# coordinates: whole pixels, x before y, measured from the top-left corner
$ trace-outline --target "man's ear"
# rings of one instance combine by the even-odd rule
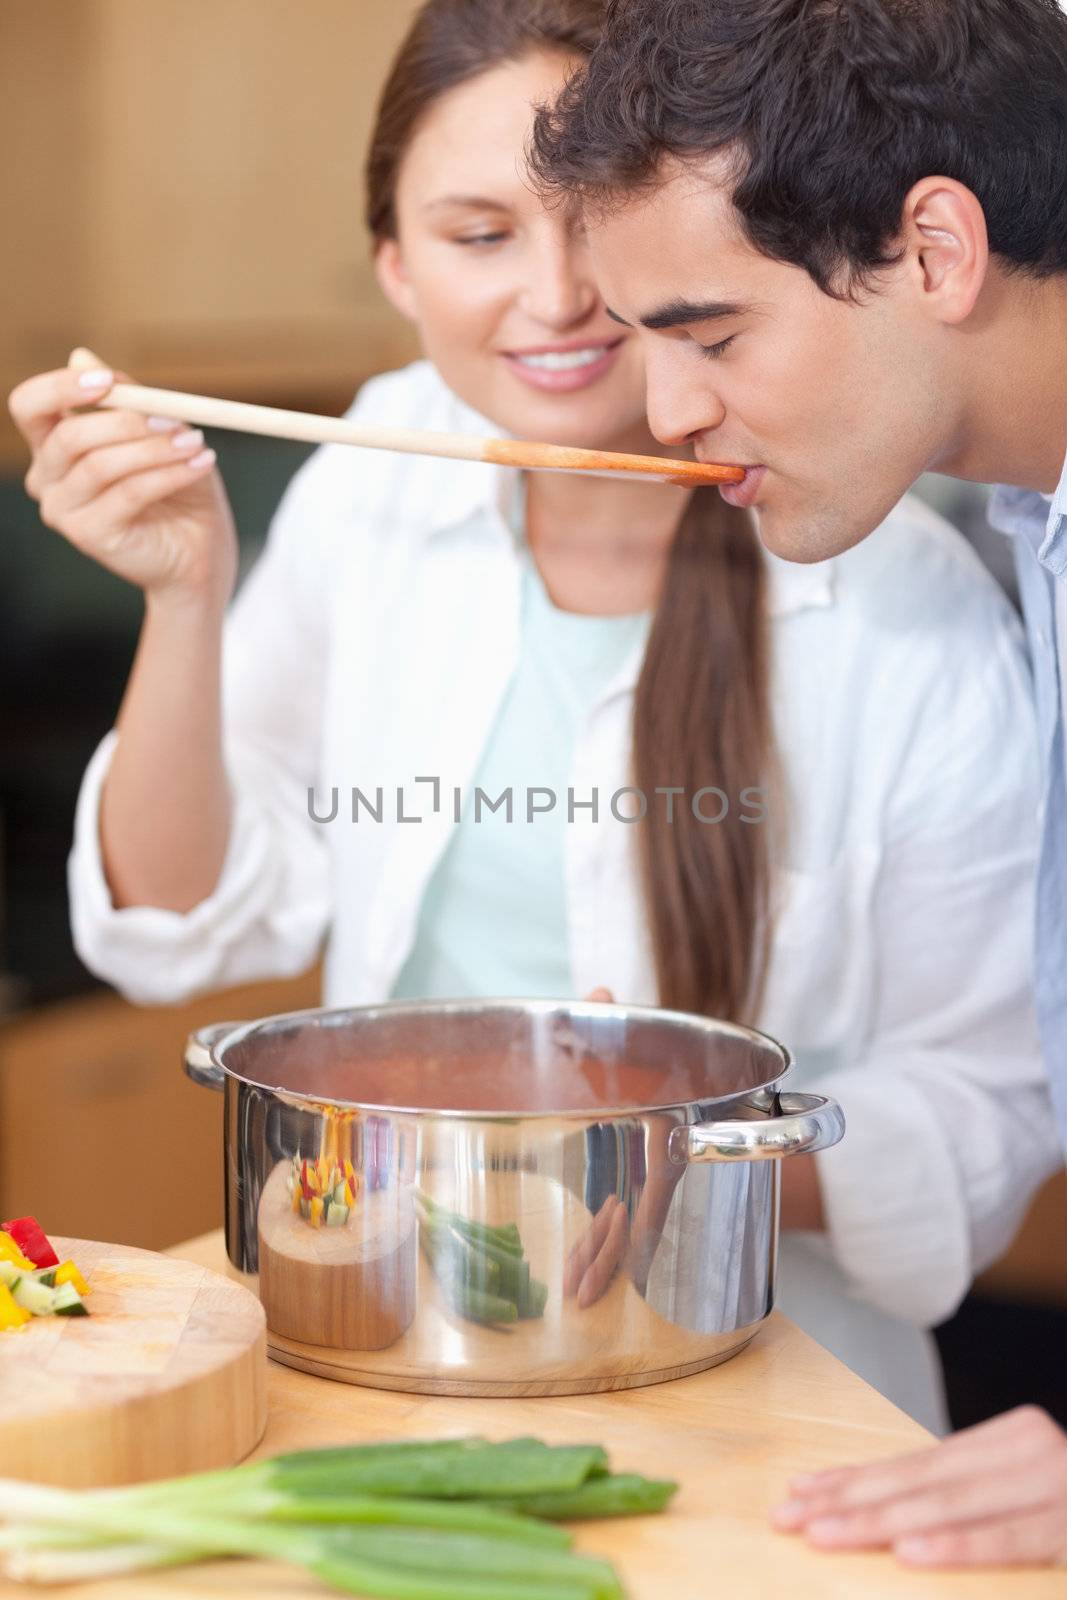
[[[971,314],[986,279],[990,258],[985,214],[974,192],[955,180],[933,176],[920,180],[906,195],[902,216],[902,242],[915,267],[917,282],[928,310],[940,321],[956,325]]]
[[[374,256],[374,267],[379,285],[389,301],[406,319],[413,321],[417,320],[417,301],[405,269],[399,242],[392,238],[384,238],[377,243]]]

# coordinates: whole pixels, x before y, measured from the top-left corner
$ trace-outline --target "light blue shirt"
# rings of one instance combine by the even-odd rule
[[[1062,1138],[1067,1146],[1067,748],[1065,744],[1065,701],[1067,697],[1067,463],[1052,501],[1037,492],[1001,486],[994,493],[989,510],[992,524],[1015,539],[1016,565],[1031,648],[1044,769],[1043,836],[1038,872],[1035,959],[1035,991],[1045,1057]]]
[[[606,617],[563,612],[554,605],[528,552],[523,553],[520,658],[463,805],[460,821],[429,882],[420,910],[415,942],[393,988],[393,998],[493,996],[568,997],[574,993],[565,893],[564,841],[575,745],[591,707],[646,637],[649,621],[646,614]]]

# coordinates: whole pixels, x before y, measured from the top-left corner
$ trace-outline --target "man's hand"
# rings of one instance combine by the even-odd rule
[[[828,1550],[890,1547],[899,1560],[911,1566],[941,1567],[1067,1564],[1067,1434],[1041,1409],[1026,1406],[962,1432],[931,1449],[867,1466],[834,1470],[792,1480],[790,1501],[772,1511],[772,1521],[780,1530],[805,1532],[811,1544]]]

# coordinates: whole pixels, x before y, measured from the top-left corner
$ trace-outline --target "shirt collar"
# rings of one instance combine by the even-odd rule
[[[766,600],[767,614],[774,621],[809,609],[830,607],[834,604],[836,558],[819,563],[803,564],[786,561],[761,548],[766,568],[767,581]],[[604,691],[602,703],[634,690],[639,678],[648,639],[642,639],[635,647],[633,653]]]
[[[1052,498],[1051,511],[1053,516],[1063,517],[1067,516],[1067,458],[1065,458],[1064,466],[1058,487]]]
[[[1050,556],[1067,514],[1067,458],[1058,487],[1051,496],[1030,489],[1001,485],[995,486],[989,503],[988,518],[993,527],[1009,535],[1028,539],[1043,562]]]
[[[515,510],[522,475],[517,469],[479,462],[439,459],[434,477],[433,503],[421,518],[426,535],[432,536],[460,528],[479,513],[497,530],[510,531],[514,538],[522,532],[516,526]],[[449,431],[477,437],[504,436],[497,427],[453,395],[454,415],[449,418]]]
[[[765,550],[763,554],[767,571],[767,606],[770,617],[781,617],[795,614],[804,610],[830,607],[835,601],[836,557],[817,563],[804,563],[790,562]]]
[[[517,546],[522,542],[521,511],[521,474],[517,469],[462,461],[442,463],[449,470],[440,473],[436,482],[434,503],[425,520],[427,535],[443,534],[463,525],[474,515],[483,515],[497,531],[507,533]],[[806,609],[832,606],[834,598],[835,559],[809,564],[790,562],[763,550],[767,571],[767,609],[772,617],[791,615]],[[492,431],[490,423],[465,406],[457,431],[484,436]]]

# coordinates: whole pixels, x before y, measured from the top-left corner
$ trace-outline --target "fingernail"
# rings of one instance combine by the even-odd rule
[[[192,448],[203,444],[203,433],[197,429],[184,429],[172,438],[172,447],[178,450]]]
[[[177,420],[158,416],[149,416],[146,420],[146,427],[153,432],[169,432],[181,426]]]
[[[189,460],[187,464],[190,469],[199,469],[205,467],[215,462],[216,454],[213,449],[208,448],[202,451],[194,457]]]
[[[102,389],[110,385],[113,379],[113,374],[110,370],[97,368],[78,374],[78,386],[84,389],[93,390]]]

